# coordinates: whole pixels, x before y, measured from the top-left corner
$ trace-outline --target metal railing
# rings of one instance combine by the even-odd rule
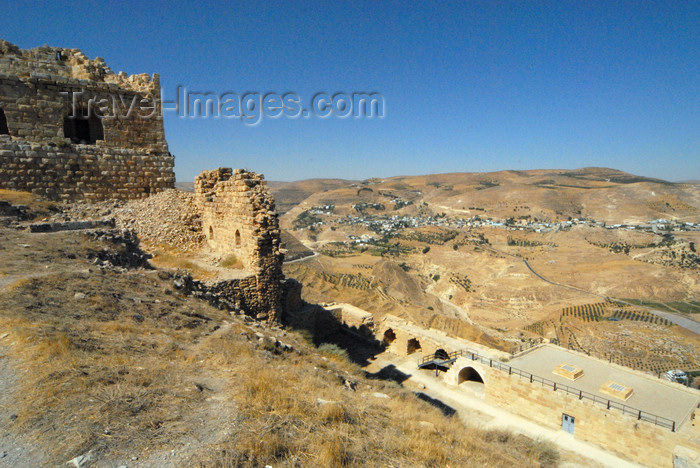
[[[463,355],[469,351],[465,350],[462,350],[460,351],[455,351],[446,355],[448,356],[446,358],[444,353],[434,353],[430,355],[423,357],[420,364],[424,364],[431,361],[446,361],[451,360]]]
[[[539,341],[533,341],[521,343],[517,346],[510,352],[511,356],[514,356],[518,354],[522,353],[538,346],[543,343],[543,339],[541,337]]]
[[[621,411],[623,414],[632,416],[639,420],[649,422],[658,426],[663,427],[675,432],[676,428],[676,423],[674,420],[653,414],[627,405],[604,398],[592,393],[588,392],[535,375],[508,365],[502,362],[485,357],[469,350],[460,350],[448,353],[448,359],[445,359],[443,353],[439,357],[434,354],[423,357],[420,364],[424,364],[433,361],[446,361],[455,359],[461,356],[469,357],[473,361],[477,361],[492,368],[529,380],[530,383],[539,383],[545,386],[550,387],[555,391],[562,391],[575,396],[580,400],[588,400],[605,407],[609,410],[614,409]]]

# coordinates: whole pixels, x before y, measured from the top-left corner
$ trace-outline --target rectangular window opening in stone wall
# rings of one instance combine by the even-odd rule
[[[8,126],[6,117],[4,112],[3,109],[0,109],[0,134],[10,135]]]
[[[104,140],[104,130],[101,120],[93,114],[87,117],[67,115],[64,119],[63,125],[65,138],[69,138],[73,144],[94,144],[99,140]],[[83,112],[78,115],[84,115]]]

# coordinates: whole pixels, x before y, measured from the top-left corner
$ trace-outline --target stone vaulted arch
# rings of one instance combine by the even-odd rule
[[[384,333],[383,337],[383,341],[385,345],[389,345],[390,344],[394,341],[396,340],[396,335],[392,328],[388,328]]]
[[[485,382],[477,370],[470,366],[462,368],[459,372],[458,377],[458,385],[468,381],[481,383],[482,384]]]
[[[421,345],[419,340],[415,338],[412,338],[408,340],[407,345],[407,354],[411,354],[422,349]]]
[[[436,350],[434,354],[435,358],[441,360],[445,360],[449,359],[449,353],[445,350],[441,348],[440,348]]]

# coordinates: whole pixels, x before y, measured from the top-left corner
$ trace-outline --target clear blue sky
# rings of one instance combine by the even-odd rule
[[[102,56],[113,70],[131,73],[161,73],[164,100],[174,98],[178,84],[197,91],[228,92],[296,92],[307,102],[316,92],[381,92],[386,100],[384,119],[264,119],[258,126],[247,126],[233,119],[183,119],[166,112],[166,134],[180,181],[191,181],[200,170],[220,166],[243,167],[264,173],[270,180],[293,180],[315,177],[361,178],[442,172],[605,166],[669,180],[700,179],[700,1],[512,2],[486,1],[424,2],[337,2],[178,2],[22,2],[15,0],[3,4],[0,20],[0,37],[25,48],[48,45],[80,48],[90,57]]]

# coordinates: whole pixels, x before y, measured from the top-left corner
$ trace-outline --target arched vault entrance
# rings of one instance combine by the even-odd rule
[[[440,348],[435,351],[434,355],[436,360],[448,360],[449,358],[449,353],[443,349]]]
[[[483,384],[484,383],[483,379],[476,369],[472,367],[466,367],[461,369],[458,375],[458,385],[464,382],[475,382]]]
[[[408,340],[407,345],[407,354],[411,354],[422,349],[420,342],[416,338],[412,338]]]
[[[387,345],[391,344],[396,338],[396,336],[393,330],[394,329],[389,328],[384,332],[383,339],[384,344]]]

